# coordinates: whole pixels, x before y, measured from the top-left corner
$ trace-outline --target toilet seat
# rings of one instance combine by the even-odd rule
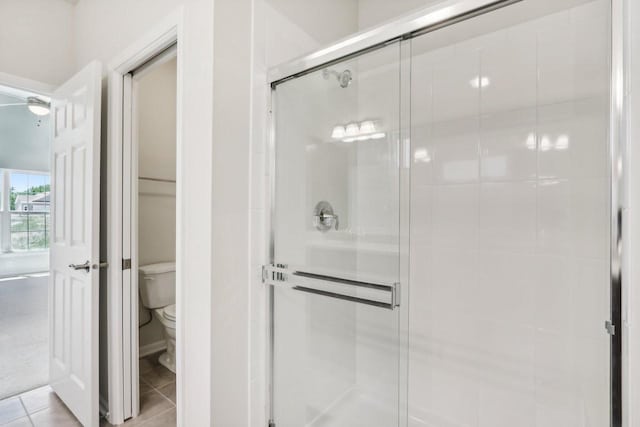
[[[175,322],[176,318],[176,305],[174,304],[170,304],[172,305],[167,306],[162,310],[162,314],[164,318],[170,321]]]

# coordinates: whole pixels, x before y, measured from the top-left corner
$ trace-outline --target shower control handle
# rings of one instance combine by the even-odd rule
[[[317,215],[314,217],[316,224],[322,224],[330,228],[333,226],[338,231],[339,219],[338,215],[320,213],[322,214]]]
[[[339,219],[338,215],[334,213],[332,206],[326,201],[322,201],[317,203],[314,209],[314,213],[313,218],[315,228],[321,232],[325,232],[333,228],[338,231]]]

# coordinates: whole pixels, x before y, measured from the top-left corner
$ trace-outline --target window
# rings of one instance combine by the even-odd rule
[[[8,227],[3,229],[8,230],[7,237],[3,237],[2,247],[5,252],[11,252],[41,250],[46,250],[49,246],[50,222],[50,175],[36,172],[20,172],[3,170],[3,179],[8,181],[3,188],[8,189],[7,193],[3,198],[3,221],[8,221]]]

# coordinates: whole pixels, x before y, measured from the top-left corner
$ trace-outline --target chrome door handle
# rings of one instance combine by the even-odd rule
[[[70,264],[69,267],[75,270],[84,270],[87,272],[89,272],[91,268],[91,265],[89,261],[87,260],[85,263],[81,264]]]

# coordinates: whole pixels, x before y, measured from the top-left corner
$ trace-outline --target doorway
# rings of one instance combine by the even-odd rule
[[[131,416],[149,416],[145,411],[150,401],[159,401],[158,407],[166,408],[166,419],[175,418],[177,365],[176,360],[176,282],[176,190],[177,186],[176,161],[176,134],[177,51],[175,44],[125,76],[125,90],[130,89],[131,96],[130,159],[123,158],[123,168],[131,164],[130,183],[129,203],[123,199],[124,215],[130,217],[130,228],[123,231],[123,254],[130,253],[131,269],[124,272],[131,282],[132,298],[131,304],[137,308],[137,335],[132,336],[133,354],[139,357],[132,360],[132,397]],[[122,193],[127,197],[127,190]]]
[[[24,317],[9,323],[1,336],[11,342],[2,345],[21,358],[27,369],[15,372],[19,381],[9,381],[11,397],[0,402],[2,407],[0,423],[47,423],[60,416],[76,419],[87,426],[98,426],[98,272],[101,267],[98,250],[99,204],[100,64],[95,60],[58,87],[31,93],[31,87],[43,88],[47,85],[3,74],[4,93],[15,99],[2,104],[14,110],[5,114],[8,118],[4,131],[22,123],[19,114],[40,116],[34,124],[39,131],[26,133],[26,139],[10,132],[4,134],[3,160],[12,163],[4,166],[2,192],[2,246],[4,275],[9,272],[14,276],[2,281],[10,286],[4,289],[2,303],[12,305],[2,310],[4,314],[16,313]],[[24,340],[30,337],[39,338],[25,346]],[[11,340],[13,334],[19,334],[19,340]],[[17,271],[30,273],[15,277]]]
[[[0,210],[0,331],[0,396],[0,400],[24,393],[48,384],[49,374],[48,363],[48,287],[50,220],[51,205],[50,152],[51,148],[49,103],[51,99],[43,94],[0,85]]]
[[[109,363],[101,369],[108,369],[109,420],[113,425],[135,417],[145,419],[160,412],[164,422],[176,423],[176,380],[179,374],[176,361],[176,290],[180,288],[176,280],[176,242],[180,239],[176,227],[176,208],[180,195],[177,176],[178,141],[177,137],[178,51],[174,37],[150,48],[148,44],[114,71],[110,85],[112,107],[110,119],[118,128],[111,137],[111,151],[110,183],[114,189],[111,195],[110,226],[112,233],[111,259],[122,259],[122,263],[112,264],[109,292],[118,304],[111,305],[112,315],[109,323],[123,333],[109,337]]]

